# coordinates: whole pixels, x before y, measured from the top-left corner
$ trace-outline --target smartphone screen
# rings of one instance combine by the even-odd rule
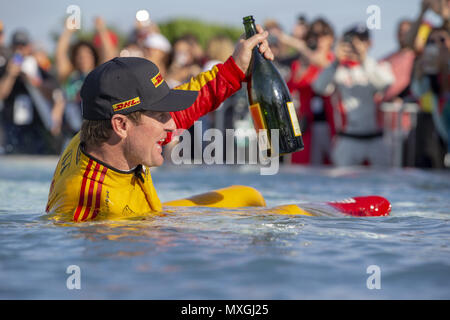
[[[13,58],[13,62],[18,65],[21,65],[22,64],[24,59],[22,55],[18,53],[14,54]]]

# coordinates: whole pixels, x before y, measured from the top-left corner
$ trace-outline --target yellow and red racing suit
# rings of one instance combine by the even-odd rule
[[[53,214],[58,219],[78,222],[96,219],[118,219],[155,213],[163,209],[153,184],[149,168],[139,166],[133,170],[125,172],[115,169],[85,153],[80,141],[78,133],[69,144],[63,153],[56,167],[50,188],[46,212]],[[241,88],[241,82],[246,78],[231,56],[225,63],[214,66],[212,70],[200,74],[186,83],[174,89],[199,91],[198,97],[192,106],[184,110],[170,113],[178,129],[188,129],[197,119],[214,110],[227,98]]]

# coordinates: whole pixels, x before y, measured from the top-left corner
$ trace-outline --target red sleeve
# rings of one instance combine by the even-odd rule
[[[210,71],[204,72],[193,78],[187,83],[174,88],[181,90],[190,90],[199,91],[198,97],[192,106],[184,110],[175,112],[170,112],[178,129],[189,129],[197,119],[219,107],[222,102],[241,88],[241,82],[245,79],[245,75],[236,64],[231,56],[224,64],[219,64],[213,67]]]

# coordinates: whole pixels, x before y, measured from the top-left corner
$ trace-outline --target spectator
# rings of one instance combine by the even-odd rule
[[[176,87],[188,81],[192,77],[196,76],[201,72],[203,64],[206,62],[203,50],[199,43],[198,39],[193,34],[186,34],[174,41],[173,50],[168,75],[166,80],[170,88]],[[202,132],[211,124],[211,115],[208,115],[198,120],[202,122]],[[194,126],[188,129],[195,142],[196,141],[201,142],[203,149],[203,139],[197,135],[197,131],[194,130]],[[195,157],[194,142],[191,146],[191,156]]]
[[[207,53],[207,60],[201,70],[195,63],[195,58],[188,41],[183,38],[175,42],[174,61],[170,71],[179,73],[171,78],[170,86],[178,85],[179,80],[174,79],[183,79],[188,80],[189,76],[193,76],[201,72],[205,72],[214,69],[215,64],[224,63],[233,52],[234,48],[234,44],[229,37],[220,35],[212,38],[208,41],[206,53]],[[229,103],[234,99],[230,97],[215,111],[205,115],[197,120],[202,123],[202,132],[198,133],[202,136],[197,135],[198,132],[191,129],[193,140],[202,145],[202,151],[205,146],[205,144],[202,137],[205,131],[210,128],[215,126],[216,122],[216,118],[218,118],[220,123],[220,129],[223,129],[223,115],[224,111],[223,104]],[[178,142],[176,138],[175,140],[164,146],[165,155],[166,155],[168,159],[172,149]],[[194,149],[191,150],[191,155],[194,155]],[[183,62],[188,64],[186,66],[182,66]]]
[[[53,100],[54,103],[51,115],[52,115],[52,121],[53,125],[50,131],[53,136],[59,138],[63,125],[64,111],[65,107],[65,103],[64,94],[59,84],[53,75],[49,77],[49,81],[44,81],[41,90],[46,94],[48,100]],[[38,66],[44,74],[48,75],[52,74],[52,64],[50,58],[45,50],[43,46],[35,46],[33,52],[33,56],[36,61]]]
[[[58,134],[59,130],[61,111],[63,103],[55,82],[49,74],[39,66],[33,55],[32,45],[27,32],[21,30],[15,32],[12,37],[12,50],[14,54],[0,70],[0,100],[4,100],[2,123],[5,133],[4,149],[6,153],[48,154],[58,152],[57,140],[51,138],[50,133]]]
[[[450,26],[450,0],[424,0],[422,1],[427,2],[427,8],[428,8],[432,10],[443,19],[441,27],[445,28],[445,29],[449,30]]]
[[[442,18],[442,27],[448,30],[450,27],[450,0],[421,0],[421,6],[419,15],[412,24],[409,32],[405,36],[405,42],[407,47],[413,48],[416,53],[421,53],[423,50],[427,42],[427,40],[432,28],[431,24],[425,21],[424,18],[426,13],[431,10]]]
[[[374,101],[374,94],[386,90],[393,81],[393,75],[387,63],[378,64],[371,58],[367,54],[371,44],[369,31],[364,24],[352,28],[345,32],[335,51],[336,60],[326,68],[322,72],[313,84],[313,89],[320,94],[329,95],[335,92],[340,99],[333,105],[338,116],[335,120],[338,133],[332,153],[333,163],[338,166],[360,165],[367,161],[372,165],[384,166],[389,164],[389,160],[387,148],[383,142],[381,130],[377,123],[377,110]]]
[[[311,85],[320,73],[323,68],[330,64],[334,57],[332,52],[332,48],[334,41],[334,33],[332,28],[328,22],[321,18],[312,22],[307,36],[304,41],[285,35],[279,35],[281,41],[296,49],[300,54],[299,58],[292,63],[290,75],[287,84],[293,96],[298,97],[300,108],[299,112],[302,129],[303,139],[305,147],[303,151],[292,154],[292,162],[300,164],[311,164],[318,165],[331,162],[329,151],[331,148],[331,139],[334,134],[333,113],[330,97],[323,96],[315,92]]]
[[[0,68],[4,67],[10,55],[9,48],[8,49],[6,45],[5,47],[5,42],[4,29],[2,21],[0,21]]]
[[[219,35],[210,39],[207,45],[206,52],[207,62],[203,65],[202,72],[212,70],[215,65],[220,63],[224,63],[233,52],[234,48],[234,44],[232,40],[228,37],[223,35]],[[217,110],[202,117],[198,120],[202,121],[202,126],[203,132],[212,127],[220,128],[222,131],[225,127],[224,120],[224,115],[225,109],[229,108],[233,108],[233,102],[234,98],[232,96],[225,100],[222,104]]]
[[[101,64],[112,59],[118,56],[118,38],[116,34],[110,30],[108,30],[103,19],[100,17],[96,17],[95,20],[96,33],[94,34],[93,44],[99,54],[100,59],[99,60]]]
[[[33,55],[37,62],[38,66],[46,72],[51,72],[52,70],[52,64],[51,60],[44,47],[42,46],[35,46],[33,51]]]
[[[162,34],[158,33],[150,33],[144,42],[144,57],[157,65],[159,69],[162,76],[165,77],[167,73],[167,71],[169,60],[169,56],[172,48],[170,43]]]
[[[445,25],[448,20],[448,5],[445,9],[445,2],[448,0],[422,0],[420,12],[415,21],[401,20],[398,25],[397,32],[397,37],[399,49],[382,60],[390,63],[393,73],[395,77],[395,81],[386,92],[382,101],[391,101],[401,99],[411,99],[410,87],[410,83],[415,60],[424,48],[431,29],[430,25],[423,20],[426,13],[429,9],[433,10],[443,18]]]
[[[10,54],[9,49],[5,44],[4,27],[2,21],[0,21],[0,71],[5,66],[9,58]],[[3,144],[4,146],[4,134],[2,125],[0,123],[0,154],[4,154]],[[0,119],[1,117],[1,113],[3,109],[3,102],[0,98]]]
[[[134,43],[139,47],[144,48],[145,41],[150,34],[155,33],[160,33],[158,25],[151,20],[149,14],[147,10],[139,10],[136,14],[135,26],[128,40],[129,43]]]
[[[274,64],[286,82],[289,77],[290,71],[290,67],[293,61],[298,58],[298,54],[293,55],[289,53],[289,45],[279,40],[278,36],[283,33],[282,28],[276,20],[269,19],[265,21],[264,27],[269,33],[268,43],[275,57]]]
[[[228,37],[223,35],[219,35],[212,38],[208,41],[206,52],[206,56],[207,60],[203,66],[203,71],[210,70],[216,64],[225,62],[227,58],[231,55],[234,49],[234,44],[232,40]]]
[[[409,96],[409,87],[411,79],[415,58],[417,53],[414,47],[414,42],[409,43],[407,37],[411,30],[413,22],[407,20],[401,20],[398,25],[397,32],[398,50],[381,60],[390,64],[394,77],[394,82],[388,89],[384,95],[383,101],[392,101],[399,98],[403,100]]]
[[[283,32],[281,27],[277,21],[272,19],[267,19],[264,24],[264,28],[269,32],[269,46],[275,50],[275,52],[273,52],[275,56],[278,60],[285,58],[288,56],[288,46],[287,46],[283,43],[279,42],[275,35],[279,34]]]
[[[450,153],[450,149],[444,144],[444,141],[448,142],[449,136],[450,123],[448,117],[450,105],[450,34],[447,28],[441,27],[439,28],[434,28],[430,34],[423,52],[421,56],[416,63],[414,75],[411,87],[413,92],[418,99],[421,107],[421,111],[418,115],[416,132],[416,166],[423,167],[443,168],[444,164],[444,157],[445,153]]]
[[[90,42],[84,41],[77,41],[70,49],[70,40],[75,30],[67,28],[65,28],[58,40],[55,57],[57,77],[63,87],[66,103],[64,114],[64,134],[68,140],[81,128],[81,107],[80,89],[88,73],[98,65],[100,60],[96,49]]]
[[[205,55],[202,47],[198,39],[195,35],[191,34],[188,33],[183,36],[183,39],[188,42],[189,46],[190,46],[190,50],[194,60],[194,63],[200,66],[204,65],[205,61]]]
[[[139,57],[143,58],[144,56],[144,51],[135,43],[129,43],[121,50],[119,56],[122,57]]]
[[[309,29],[308,23],[306,17],[303,15],[299,15],[292,31],[292,36],[300,40],[306,40],[306,37],[308,33]]]
[[[196,75],[201,72],[202,51],[197,48],[198,43],[194,36],[186,35],[174,41],[174,48],[172,54],[171,63],[166,81],[171,88],[177,86],[186,81],[191,77]]]
[[[248,109],[247,89],[245,85],[242,88],[223,102],[219,108],[212,113],[201,118],[203,122],[202,131],[212,126],[223,132],[223,145],[226,146],[226,129],[252,129],[251,120]],[[234,44],[230,38],[226,36],[219,35],[214,37],[208,41],[206,52],[207,61],[203,67],[203,71],[210,70],[215,64],[224,62],[232,53],[234,49]],[[248,143],[247,139],[239,139],[235,136],[235,141],[238,149],[233,153],[237,161],[237,155],[240,151],[239,148],[244,148],[248,147]],[[225,148],[223,154],[223,160],[227,160],[227,148]]]

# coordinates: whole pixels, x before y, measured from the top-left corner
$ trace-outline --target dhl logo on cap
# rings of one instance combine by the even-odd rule
[[[139,97],[138,97],[125,101],[115,104],[112,106],[114,111],[116,112],[133,106],[140,104],[141,102]]]
[[[162,83],[164,79],[163,79],[162,75],[158,72],[158,74],[151,79],[151,80],[155,87],[156,88]]]

